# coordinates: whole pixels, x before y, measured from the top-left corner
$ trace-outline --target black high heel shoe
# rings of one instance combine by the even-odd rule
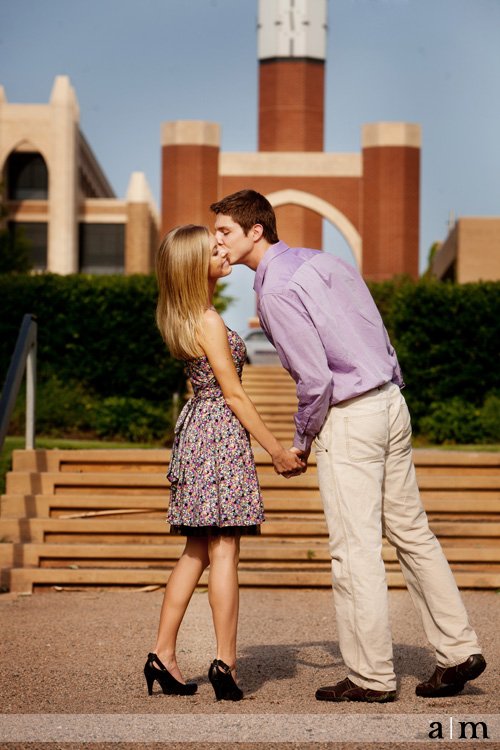
[[[191,681],[184,684],[175,679],[166,668],[157,655],[153,653],[149,653],[144,669],[149,695],[152,695],[152,689],[155,679],[159,683],[164,694],[173,695],[193,695],[197,690],[197,683]],[[155,662],[159,667],[159,669],[154,666]]]
[[[231,672],[231,668],[221,660],[215,659],[209,667],[208,677],[213,687],[217,700],[227,700],[238,701],[243,698],[243,691],[238,687],[233,678]]]

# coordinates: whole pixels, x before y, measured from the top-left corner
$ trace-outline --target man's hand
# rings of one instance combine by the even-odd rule
[[[300,473],[305,473],[307,470],[307,463],[310,453],[310,448],[306,451],[302,451],[295,447],[291,447],[290,451],[298,456],[301,460],[303,464],[303,467]],[[295,476],[296,474],[291,475]]]
[[[305,470],[306,465],[298,456],[294,449],[286,450],[281,447],[279,451],[272,455],[272,459],[274,468],[277,473],[286,477],[287,478],[301,474]]]
[[[282,472],[282,476],[288,479],[306,472],[307,468],[307,460],[310,453],[310,449],[306,451],[301,451],[295,447],[289,448],[289,452],[297,456],[300,460],[300,466],[295,469],[286,472]]]

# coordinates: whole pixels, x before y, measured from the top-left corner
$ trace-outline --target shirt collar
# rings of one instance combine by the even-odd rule
[[[279,255],[288,250],[289,246],[282,241],[278,241],[278,242],[270,246],[267,250],[257,267],[255,277],[253,288],[255,292],[259,295],[263,284],[267,268],[270,262]]]

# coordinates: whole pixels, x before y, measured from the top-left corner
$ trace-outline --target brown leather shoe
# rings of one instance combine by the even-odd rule
[[[376,702],[381,703],[394,701],[396,695],[396,691],[378,691],[358,686],[351,682],[349,678],[345,679],[333,686],[322,687],[317,690],[315,696],[317,700],[332,701],[338,702],[341,701],[353,701]]]
[[[462,691],[466,682],[477,678],[486,669],[486,662],[482,654],[473,654],[465,661],[458,665],[451,667],[443,667],[437,666],[433,674],[428,681],[420,683],[416,686],[416,695],[422,697],[446,697],[454,695]]]

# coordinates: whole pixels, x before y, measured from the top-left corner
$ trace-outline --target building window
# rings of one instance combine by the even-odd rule
[[[7,172],[7,196],[9,200],[17,201],[28,200],[47,200],[48,196],[48,174],[47,167],[43,158],[39,153],[33,152],[13,152],[8,159]]]
[[[21,249],[25,249],[33,270],[38,271],[45,271],[47,268],[47,223],[15,222],[10,221],[8,225],[14,243],[19,245]]]
[[[122,273],[124,269],[124,256],[125,228],[123,224],[102,224],[80,223],[79,228],[79,268],[82,273],[101,274]]]

